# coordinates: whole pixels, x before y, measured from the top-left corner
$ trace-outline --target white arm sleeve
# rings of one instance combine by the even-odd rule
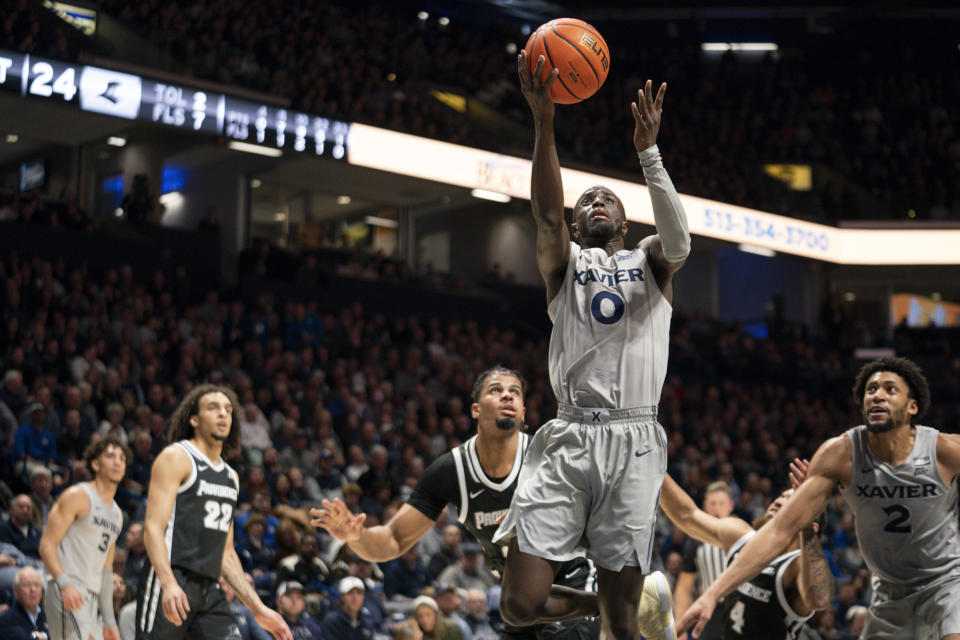
[[[671,262],[680,262],[689,255],[691,242],[686,216],[681,202],[672,181],[663,165],[657,144],[638,153],[638,154],[651,199],[656,229],[661,241],[665,258]]]

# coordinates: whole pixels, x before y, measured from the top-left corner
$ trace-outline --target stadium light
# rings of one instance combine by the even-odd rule
[[[774,250],[761,246],[744,243],[739,243],[738,248],[740,251],[766,257],[774,257],[778,254]]]
[[[183,203],[184,197],[180,191],[172,191],[161,195],[160,195],[158,199],[161,204],[168,208],[176,207]]]
[[[107,144],[111,146],[120,147],[124,147],[127,143],[127,139],[123,137],[117,136],[110,136],[107,140]]]
[[[489,200],[502,203],[507,203],[511,201],[511,196],[498,192],[485,189],[475,188],[471,190],[471,195],[476,198],[481,199]]]
[[[352,200],[349,195],[341,195],[336,198],[337,204],[341,205],[345,205],[350,204]]]
[[[776,43],[766,42],[706,42],[701,45],[702,50],[706,52],[746,51],[753,52],[778,51],[778,46]]]
[[[400,225],[397,221],[387,218],[376,216],[366,216],[363,221],[370,225],[393,229],[397,228]]]
[[[239,141],[230,141],[227,146],[231,149],[244,152],[271,157],[281,157],[283,154],[282,150]]]

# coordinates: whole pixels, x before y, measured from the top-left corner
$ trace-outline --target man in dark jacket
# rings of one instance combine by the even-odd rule
[[[43,595],[43,579],[37,570],[27,566],[17,573],[14,583],[14,589],[15,603],[0,616],[0,638],[7,640],[27,640],[40,637],[49,637],[49,631],[45,614],[41,606]],[[43,636],[35,635],[43,632]]]
[[[340,638],[340,636],[323,636],[320,626],[306,611],[303,585],[294,581],[287,581],[279,584],[276,594],[276,608],[283,617],[289,627],[294,640],[322,640],[326,638]]]
[[[375,634],[370,614],[363,606],[365,587],[363,581],[356,577],[349,576],[342,579],[339,584],[340,600],[339,606],[327,614],[322,623],[323,637],[341,640],[371,640]]]
[[[32,523],[33,504],[31,498],[24,493],[15,497],[9,509],[9,521],[0,522],[0,541],[14,545],[24,554],[33,558],[39,559],[38,547],[42,532]]]

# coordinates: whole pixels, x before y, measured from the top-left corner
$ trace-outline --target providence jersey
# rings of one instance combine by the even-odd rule
[[[494,543],[492,539],[499,526],[497,521],[506,514],[511,502],[526,449],[530,438],[526,433],[520,433],[518,446],[511,472],[505,478],[495,479],[489,478],[481,467],[476,450],[476,436],[439,457],[428,467],[408,502],[431,519],[436,519],[447,504],[452,503],[458,508],[458,519],[473,536],[481,546],[489,568],[498,575],[502,574],[507,546]]]
[[[841,493],[854,512],[857,538],[865,560],[873,575],[887,582],[902,584],[919,583],[945,574],[960,563],[960,536],[958,532],[958,487],[956,477],[945,485],[938,469],[936,451],[938,430],[917,424],[913,450],[903,464],[893,467],[877,458],[870,449],[865,424],[846,431],[852,445],[852,471],[849,486],[841,488]]]
[[[646,253],[639,248],[619,251],[611,257],[601,248],[583,248],[572,242],[563,285],[548,306],[548,313],[553,325],[548,354],[549,376],[558,403],[589,408],[621,408],[654,407],[658,405],[667,368],[671,306],[658,287],[649,268]]]
[[[791,561],[800,554],[799,549],[782,555],[774,560],[755,577],[739,586],[737,590],[725,597],[723,629],[723,640],[749,639],[754,640],[797,640],[805,623],[814,613],[802,617],[794,611],[787,600],[782,582],[783,575]],[[728,566],[755,532],[749,532],[736,542],[728,554],[727,560]]]
[[[239,489],[235,475],[231,467],[223,459],[214,464],[187,439],[174,443],[188,453],[192,467],[191,474],[179,489],[175,504],[165,531],[165,539],[170,557],[171,565],[215,580],[219,579],[227,535],[233,520]]]
[[[89,591],[100,594],[102,572],[110,548],[120,534],[123,524],[123,513],[115,501],[107,505],[90,482],[83,482],[78,484],[87,494],[90,506],[86,515],[75,520],[68,528],[57,548],[57,552],[64,572],[67,576],[83,585]]]

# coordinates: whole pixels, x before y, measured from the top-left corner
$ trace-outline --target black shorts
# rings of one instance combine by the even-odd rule
[[[139,583],[135,625],[136,629],[136,640],[179,640],[188,638],[192,640],[241,640],[241,635],[218,581],[177,567],[173,567],[174,577],[187,596],[189,607],[186,620],[177,626],[168,620],[162,609],[160,584],[151,565],[146,563],[139,579]]]
[[[599,619],[585,618],[564,622],[541,624],[528,627],[516,627],[505,624],[500,632],[501,640],[598,640],[600,633]],[[561,565],[556,574],[554,583],[559,585],[581,590],[591,590],[591,582],[593,582],[592,567],[585,558],[576,558]]]

